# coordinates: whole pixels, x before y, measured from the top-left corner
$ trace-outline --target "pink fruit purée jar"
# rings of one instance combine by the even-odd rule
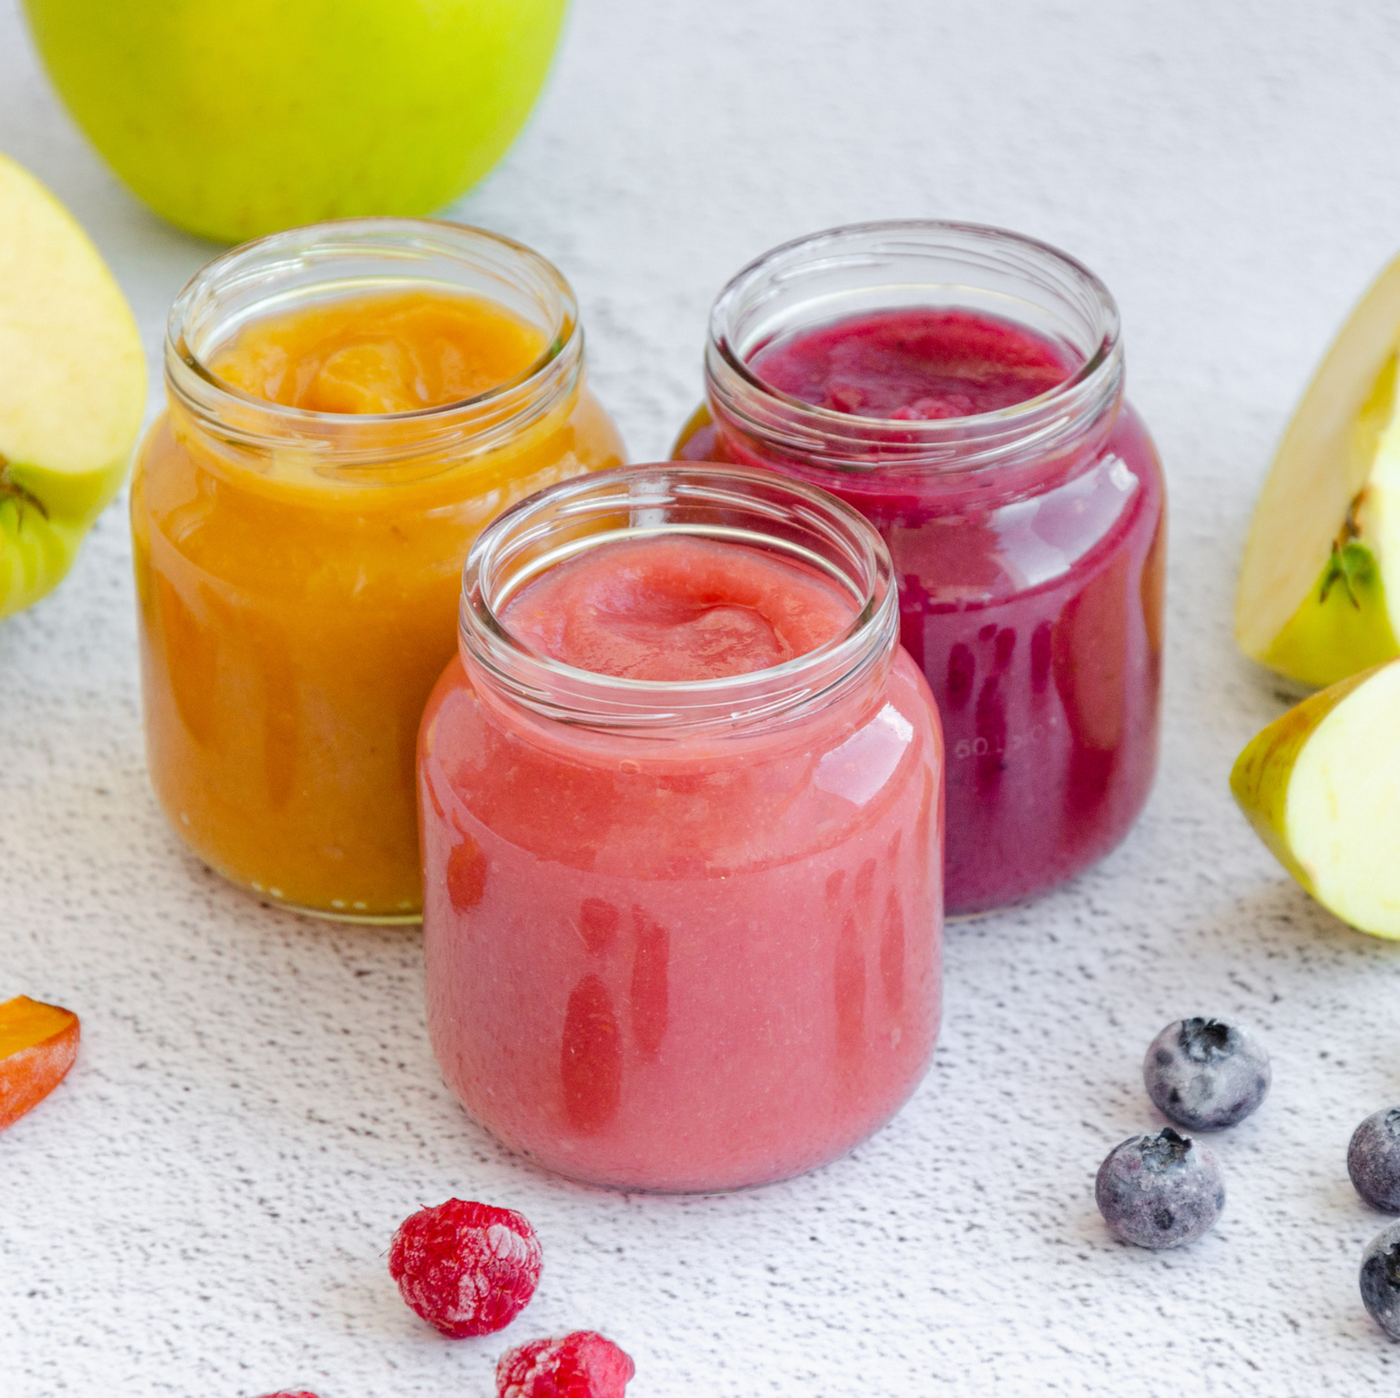
[[[954,915],[991,909],[1052,889],[1106,854],[1122,839],[1147,799],[1156,761],[1165,555],[1165,491],[1156,453],[1140,420],[1124,400],[1118,312],[1104,284],[1078,263],[1047,245],[999,229],[907,220],[834,229],[779,247],[737,274],[714,305],[705,363],[707,402],[682,432],[676,455],[769,468],[840,495],[872,521],[890,549],[899,589],[902,642],[928,678],[942,717],[948,753],[946,907]]]
[[[865,519],[826,492],[764,472],[672,464],[601,473],[547,489],[503,515],[480,535],[465,568],[458,657],[442,676],[424,714],[419,745],[428,1024],[440,1068],[470,1113],[510,1146],[557,1173],[618,1188],[685,1191],[729,1189],[788,1177],[840,1156],[888,1120],[923,1077],[939,1020],[943,753],[937,714],[922,675],[898,645],[898,610],[887,550]],[[526,645],[510,629],[512,599],[555,569],[591,567],[590,586],[607,585],[637,542],[693,583],[692,553],[734,552],[707,576],[697,637],[709,645],[708,607],[724,608],[727,582],[754,562],[777,579],[757,608],[800,609],[815,586],[841,598],[833,639],[773,665],[701,680],[631,679],[574,667]],[[672,617],[675,599],[628,574],[625,627]],[[554,604],[563,628],[576,623],[567,599]]]

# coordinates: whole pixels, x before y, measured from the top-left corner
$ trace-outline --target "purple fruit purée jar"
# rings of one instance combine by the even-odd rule
[[[899,582],[902,641],[928,678],[942,714],[947,748],[946,901],[951,915],[993,909],[1049,890],[1101,858],[1121,840],[1146,801],[1156,762],[1165,556],[1165,488],[1152,442],[1124,396],[1118,310],[1106,287],[1082,265],[1047,245],[997,229],[955,223],[902,221],[832,229],[777,248],[738,273],[714,304],[705,362],[706,402],[681,433],[676,456],[770,468],[826,488],[859,508],[890,546]]]

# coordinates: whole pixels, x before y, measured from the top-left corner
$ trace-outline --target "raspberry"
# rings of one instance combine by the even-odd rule
[[[507,1351],[497,1364],[497,1398],[623,1398],[627,1383],[635,1374],[634,1362],[622,1349],[596,1332],[578,1331],[558,1339],[540,1339]]]
[[[530,1223],[518,1212],[452,1198],[439,1206],[424,1209],[405,1220],[394,1235],[389,1254],[389,1270],[408,1306],[447,1337],[461,1338],[491,1333],[505,1327],[529,1301],[537,1286],[542,1266],[542,1252]]]
[[[263,1398],[317,1398],[317,1395],[304,1390],[279,1390],[277,1392],[263,1396]]]

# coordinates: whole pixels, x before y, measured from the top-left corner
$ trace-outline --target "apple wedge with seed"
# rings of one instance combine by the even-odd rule
[[[45,187],[18,164],[0,154],[0,619],[28,606],[56,586],[71,567],[85,532],[122,485],[147,397],[145,360],[136,326],[122,294],[86,235]]]
[[[1400,654],[1400,401],[1396,395],[1397,353],[1400,348],[1400,261],[1398,257],[1369,289],[1336,338],[1303,397],[1286,432],[1257,505],[1245,551],[1236,609],[1236,638],[1245,653],[1291,679],[1312,686],[1327,685]]]
[[[1262,840],[1291,874],[1326,908],[1358,930],[1389,938],[1400,938],[1400,661],[1392,661],[1337,683],[1307,698],[1258,734],[1239,756],[1230,778],[1233,795]]]

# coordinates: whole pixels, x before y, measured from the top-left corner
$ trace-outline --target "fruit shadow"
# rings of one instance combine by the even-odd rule
[[[1317,902],[1300,884],[1280,871],[1277,877],[1266,879],[1239,895],[1222,921],[1222,939],[1242,921],[1265,932],[1268,942],[1291,946],[1300,951],[1328,950],[1332,961],[1358,956],[1376,963],[1400,969],[1400,941],[1362,932],[1350,926]]]

